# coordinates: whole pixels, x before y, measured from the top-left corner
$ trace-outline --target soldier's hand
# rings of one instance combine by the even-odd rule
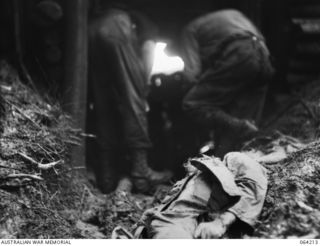
[[[156,208],[149,208],[151,209],[147,209],[142,215],[139,221],[138,220],[138,224],[143,224],[147,223],[147,222],[150,218],[150,216],[152,216],[156,210]]]
[[[254,124],[255,123],[248,120],[244,120],[244,124],[246,129],[249,131],[254,132],[258,131],[258,127]]]
[[[225,234],[227,229],[221,219],[218,218],[211,222],[208,222],[200,223],[196,229],[195,232],[194,236],[195,238],[208,239],[215,239],[220,238]]]
[[[242,128],[240,132],[239,132],[242,136],[242,140],[245,141],[255,137],[259,130],[257,126],[252,122],[248,120],[242,120]]]

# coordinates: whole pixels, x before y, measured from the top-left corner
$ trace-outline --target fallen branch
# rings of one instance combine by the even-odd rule
[[[44,181],[42,180],[44,179],[39,176],[30,174],[25,174],[19,173],[21,174],[11,174],[6,176],[5,179],[18,178],[28,178],[40,181]]]
[[[81,143],[69,140],[64,140],[64,143],[73,145],[77,146],[81,146]]]
[[[64,162],[61,160],[45,164],[43,164],[39,163],[30,157],[22,153],[18,153],[18,155],[19,155],[24,159],[32,163],[33,164],[37,165],[38,168],[42,170],[47,170],[52,168],[59,164],[61,164]]]
[[[3,168],[15,170],[20,170],[20,169],[6,166],[2,165],[0,165],[0,168]]]

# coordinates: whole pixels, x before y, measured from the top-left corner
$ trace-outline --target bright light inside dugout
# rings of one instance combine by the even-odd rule
[[[178,56],[168,56],[165,51],[167,44],[162,42],[157,42],[155,46],[154,53],[154,59],[152,68],[151,75],[160,74],[170,75],[184,70],[184,63],[182,59]]]

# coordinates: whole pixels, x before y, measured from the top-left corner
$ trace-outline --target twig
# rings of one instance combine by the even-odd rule
[[[41,129],[42,129],[40,125],[39,125],[34,121],[20,109],[18,107],[7,100],[4,101],[6,102],[11,106],[17,111],[19,111],[17,112],[23,116],[38,128]]]
[[[71,128],[70,131],[75,132],[81,132],[84,131],[80,128]]]
[[[21,170],[16,168],[15,168],[2,165],[0,165],[0,168],[3,168],[15,170]]]
[[[38,128],[41,129],[41,126],[34,121],[27,115],[19,108],[13,104],[11,105],[23,116]]]
[[[79,141],[80,143],[81,140],[82,139],[76,136],[72,135],[70,137],[71,140]]]
[[[72,167],[66,170],[66,172],[68,172],[78,170],[85,170],[86,168],[87,167],[77,166],[76,167]]]
[[[18,173],[20,174],[12,174],[8,175],[5,177],[6,179],[13,178],[28,178],[40,181],[43,181],[43,177],[42,179],[41,177],[36,175],[28,174]]]
[[[57,195],[59,191],[57,191],[49,198],[49,202],[51,202],[53,198]]]
[[[93,134],[83,133],[79,134],[83,137],[92,138],[97,138],[97,136]]]
[[[63,161],[61,160],[45,164],[43,164],[39,163],[30,157],[22,153],[18,153],[18,155],[19,155],[26,160],[32,163],[33,164],[37,165],[38,168],[42,170],[47,170],[54,167],[59,164],[62,164]]]
[[[52,156],[50,152],[48,151],[43,147],[39,144],[36,145],[43,150],[46,154],[52,158]]]
[[[11,90],[12,92],[12,87],[10,86],[0,85],[0,89],[6,91],[10,92]]]
[[[80,146],[81,144],[81,143],[69,140],[65,140],[62,142],[69,144],[77,146]]]

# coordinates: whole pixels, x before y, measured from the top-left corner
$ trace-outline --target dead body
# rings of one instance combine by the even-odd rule
[[[253,228],[257,220],[262,209],[267,189],[267,178],[264,168],[245,154],[237,152],[231,152],[225,156],[223,162],[216,158],[207,156],[191,159],[188,164],[193,166],[187,177],[175,184],[172,189],[158,207],[146,211],[142,217],[140,222],[146,229],[145,237],[157,239],[164,238],[220,238],[227,232],[229,227],[235,223],[242,223],[244,228]]]

